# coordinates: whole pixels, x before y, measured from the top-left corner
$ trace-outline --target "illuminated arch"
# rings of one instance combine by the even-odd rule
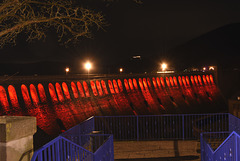
[[[119,93],[119,91],[117,83],[115,79],[113,81],[113,85],[116,92],[117,93]]]
[[[108,92],[107,87],[105,83],[105,81],[101,80],[102,87],[104,91],[104,92],[107,96]]]
[[[181,76],[178,76],[178,81],[180,85],[180,86],[184,86],[183,85]]]
[[[202,82],[201,77],[202,76],[198,75],[198,81],[201,86],[202,84]]]
[[[39,83],[38,86],[37,86],[40,99],[41,102],[43,103],[47,103],[47,99],[45,91],[43,85]]]
[[[147,81],[146,78],[142,78],[144,79],[142,81],[145,88],[146,89],[148,89]]]
[[[73,93],[74,98],[78,98],[79,96],[77,88],[74,82],[71,82],[71,86]]]
[[[111,93],[114,94],[115,93],[111,80],[108,80],[108,85]]]
[[[172,79],[171,75],[169,78],[171,86],[174,87],[173,77]]]
[[[77,87],[81,97],[85,97],[85,95],[82,84],[79,82],[77,82]]]
[[[23,83],[21,86],[21,90],[22,94],[25,104],[27,107],[31,107],[32,105],[32,104],[29,93],[27,88]]]
[[[143,83],[141,78],[139,78],[139,85],[142,91],[143,89],[144,91]]]
[[[8,92],[11,103],[14,108],[19,108],[19,104],[16,92],[15,88],[11,85],[9,85],[8,88]]]
[[[190,77],[192,85],[195,85],[194,79],[192,75]]]
[[[8,114],[9,108],[9,102],[8,101],[6,92],[3,86],[0,86],[0,101],[1,105]]]
[[[94,82],[92,81],[90,81],[90,83],[94,96],[98,96],[98,93]]]
[[[147,78],[147,83],[150,88],[152,88],[151,82],[150,78]]]
[[[96,86],[98,90],[100,96],[103,96],[103,90],[102,90],[100,82],[97,80],[96,82]]]
[[[127,80],[129,81],[129,85],[131,90],[134,90],[133,84],[131,79]]]
[[[57,82],[55,85],[58,98],[59,98],[59,101],[63,102],[64,101],[64,97],[60,84]]]
[[[68,87],[66,83],[64,82],[63,81],[62,86],[63,92],[66,98],[66,99],[70,100],[71,99]]]
[[[199,85],[199,83],[196,75],[195,74],[194,79],[196,84]]]
[[[161,88],[161,84],[160,79],[158,76],[157,78],[156,81],[157,79],[157,84],[159,88]]]
[[[130,90],[129,85],[127,79],[124,79],[124,84],[127,91],[129,91]]]
[[[133,84],[136,90],[138,90],[138,84],[135,78],[133,78]]]
[[[152,80],[154,88],[157,88],[157,85],[156,80],[153,76]]]
[[[168,77],[165,77],[166,83],[169,88],[170,86],[170,85]]]
[[[48,87],[51,98],[53,103],[57,103],[58,101],[58,100],[55,90],[54,85],[51,83],[49,83]]]
[[[33,104],[37,106],[40,102],[39,103],[39,99],[36,88],[35,87],[33,84],[30,84],[30,93],[33,103]]]
[[[209,84],[210,84],[210,80],[208,75],[206,75],[206,79],[208,83]]]
[[[186,76],[186,81],[188,85],[189,87],[190,85],[190,83],[189,78],[190,77]]]
[[[161,84],[165,89],[165,85],[163,77],[160,78]]]
[[[90,97],[90,94],[88,86],[86,82],[84,80],[83,83],[83,87],[85,91],[86,97]]]
[[[121,92],[123,92],[123,87],[122,83],[120,79],[117,80],[120,91]]]
[[[177,79],[174,75],[173,80],[173,81],[176,87],[178,86]]]
[[[209,76],[211,84],[214,84],[213,76],[211,75]]]
[[[186,88],[187,86],[186,81],[184,76],[182,76],[182,83],[183,83]]]
[[[207,85],[206,76],[204,75],[202,76],[204,84]]]

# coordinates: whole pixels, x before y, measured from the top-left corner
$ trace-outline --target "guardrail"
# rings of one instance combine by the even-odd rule
[[[113,134],[115,140],[150,140],[183,139],[200,139],[200,132],[209,132],[228,131],[228,113],[219,113],[217,114],[187,114],[165,115],[157,115],[135,116],[94,116],[95,122],[95,130],[105,133],[109,134]]]
[[[229,114],[229,127],[228,131],[224,132],[220,132],[210,133],[209,132],[205,133],[201,133],[200,139],[201,145],[201,160],[204,161],[208,160],[211,161],[239,161],[240,159],[240,134],[239,136],[240,129],[239,124],[240,126],[240,119],[236,117],[231,114]]]

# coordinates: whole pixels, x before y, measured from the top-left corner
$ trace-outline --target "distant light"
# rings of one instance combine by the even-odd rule
[[[211,66],[210,65],[209,70],[214,70],[214,68],[215,67]]]
[[[90,62],[88,62],[85,64],[85,68],[88,70],[90,70],[92,66]]]
[[[131,57],[134,59],[141,59],[141,56],[138,55],[136,56]]]
[[[206,71],[206,67],[203,67],[203,71]]]
[[[157,71],[158,74],[165,73],[174,73],[176,71]]]
[[[167,67],[167,65],[168,64],[164,63],[161,65],[162,71],[165,71]]]
[[[238,95],[237,100],[240,101],[240,96],[239,97]]]
[[[119,70],[121,74],[123,72],[123,68],[121,68]]]
[[[66,67],[65,71],[68,72],[70,71],[69,67]]]

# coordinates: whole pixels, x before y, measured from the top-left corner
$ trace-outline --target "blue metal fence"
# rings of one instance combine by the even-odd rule
[[[240,159],[240,134],[239,136],[240,129],[239,127],[240,123],[240,119],[230,114],[229,115],[229,127],[228,131],[224,132],[220,132],[208,133],[210,132],[205,133],[201,133],[201,139],[200,137],[201,147],[201,160],[204,161],[208,160],[209,161],[239,161]]]
[[[43,161],[88,160],[114,160],[113,145],[113,139],[118,140],[156,140],[185,139],[198,139],[200,136],[201,144],[201,149],[202,161],[205,160],[219,161],[225,159],[230,160],[233,158],[239,158],[237,151],[240,145],[239,129],[240,121],[239,119],[232,115],[227,113],[220,113],[216,114],[194,114],[158,115],[148,116],[150,115],[142,116],[98,116],[92,117],[80,124],[70,129],[35,152],[32,161]],[[92,133],[95,130],[99,132],[96,134]],[[233,131],[237,131],[232,133],[228,133]]]
[[[95,130],[101,131],[108,134],[113,134],[115,140],[146,140],[181,139],[198,139],[201,132],[209,132],[228,131],[228,113],[220,113],[218,114],[187,114],[165,115],[157,115],[135,116],[95,116]]]

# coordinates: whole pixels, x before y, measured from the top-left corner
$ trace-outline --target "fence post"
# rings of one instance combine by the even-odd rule
[[[183,138],[182,139],[184,140],[184,134],[185,136],[184,131],[185,131],[184,126],[184,115],[182,115],[182,127],[183,133],[182,131],[183,137],[182,135]]]
[[[136,116],[137,118],[137,141],[139,141],[139,129],[138,116]]]

